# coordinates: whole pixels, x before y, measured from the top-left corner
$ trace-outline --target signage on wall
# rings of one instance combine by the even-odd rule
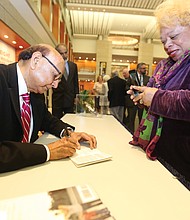
[[[0,64],[9,64],[15,62],[15,49],[7,44],[0,40]]]

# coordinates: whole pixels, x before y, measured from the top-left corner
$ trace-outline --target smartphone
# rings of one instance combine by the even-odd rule
[[[133,89],[134,95],[134,96],[138,96],[139,95],[139,91],[135,89]]]

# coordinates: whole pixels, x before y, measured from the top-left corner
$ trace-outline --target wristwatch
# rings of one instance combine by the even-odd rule
[[[73,133],[73,129],[71,128],[67,128],[65,129],[64,130],[61,136],[64,137],[71,137],[71,135],[70,135],[72,131]]]

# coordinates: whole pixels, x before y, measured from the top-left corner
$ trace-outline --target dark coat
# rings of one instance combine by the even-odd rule
[[[130,78],[125,79],[126,83],[126,90],[125,103],[125,107],[133,107],[134,106],[134,102],[133,101],[130,97],[131,95],[126,93],[128,92],[126,91],[130,90],[130,86],[133,85],[135,85],[135,83],[133,79],[131,78],[133,77],[128,77]]]
[[[109,103],[110,101],[109,107],[124,106],[125,104],[126,87],[126,81],[117,76],[115,76],[107,81],[108,85],[108,97]]]
[[[68,61],[69,71],[68,79],[66,80],[64,76],[62,77],[61,81],[56,89],[53,89],[52,102],[52,106],[53,108],[60,107],[64,108],[73,107],[74,105],[74,99],[76,98],[76,94],[80,93],[79,92],[78,76],[78,72],[77,65],[74,63],[70,61]]]
[[[135,83],[135,85],[138,85],[139,86],[138,76],[136,71],[132,73],[131,72],[131,76]],[[144,74],[142,75],[143,77],[143,85],[146,86],[150,78],[150,77]]]

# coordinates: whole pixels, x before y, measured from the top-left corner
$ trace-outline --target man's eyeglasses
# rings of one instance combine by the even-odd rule
[[[42,54],[42,57],[46,59],[55,69],[59,74],[59,75],[54,78],[54,81],[59,80],[62,78],[62,72],[49,60],[46,56]]]
[[[65,51],[63,52],[59,52],[61,56],[62,55],[69,53],[67,52],[69,51]]]

